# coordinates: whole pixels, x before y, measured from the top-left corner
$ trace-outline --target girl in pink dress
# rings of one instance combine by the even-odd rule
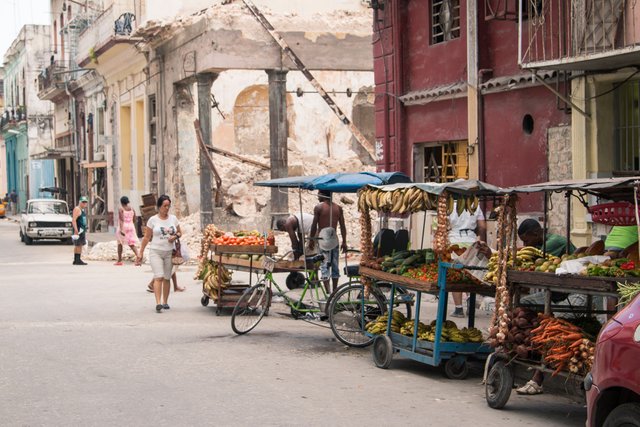
[[[118,226],[116,230],[116,235],[118,243],[117,251],[118,255],[118,259],[115,265],[119,266],[123,265],[122,260],[123,245],[129,246],[137,259],[138,255],[136,246],[139,242],[136,232],[135,225],[136,216],[134,210],[129,206],[130,200],[125,196],[120,198],[121,206],[118,211]],[[135,265],[139,265],[137,261]]]

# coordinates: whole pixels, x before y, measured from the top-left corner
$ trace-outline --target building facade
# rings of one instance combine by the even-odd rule
[[[5,75],[4,80],[4,111],[1,121],[1,126],[5,147],[6,186],[8,191],[17,190],[19,209],[26,207],[26,201],[30,198],[51,196],[51,193],[41,191],[42,188],[55,186],[54,171],[54,164],[42,156],[51,149],[52,109],[50,104],[39,99],[36,90],[39,75],[44,66],[49,50],[50,27],[46,25],[25,25],[4,56]]]
[[[400,2],[384,1],[370,2],[374,8],[374,54],[376,82],[376,138],[380,169],[405,171],[418,180],[448,180],[467,176],[506,186],[553,180],[633,175],[640,175],[640,134],[638,130],[640,81],[636,64],[640,54],[640,7],[633,2],[600,2],[551,0],[542,2],[498,1],[430,0]],[[575,244],[584,245],[608,231],[592,223],[583,205],[576,200],[572,202],[571,231]],[[565,195],[554,195],[551,203],[555,207],[551,222],[553,231],[564,232]],[[542,209],[542,198],[521,199],[520,212],[534,215]]]

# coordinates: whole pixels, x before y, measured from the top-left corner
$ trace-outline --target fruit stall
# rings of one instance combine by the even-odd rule
[[[504,242],[490,261],[486,279],[496,284],[495,310],[490,329],[489,343],[496,351],[487,360],[485,368],[486,404],[495,409],[503,408],[509,400],[514,383],[523,384],[532,379],[533,373],[543,380],[544,393],[560,394],[579,402],[584,402],[583,379],[591,369],[596,339],[602,326],[596,315],[608,316],[615,312],[615,303],[637,291],[640,273],[637,249],[628,254],[628,258],[611,259],[604,255],[604,242],[599,242],[570,254],[568,244],[566,254],[549,255],[546,250],[549,197],[554,192],[564,193],[567,201],[567,241],[570,241],[571,198],[576,197],[591,215],[592,221],[610,225],[638,225],[637,192],[638,178],[633,177],[563,182],[551,182],[506,189],[498,214],[498,242]],[[517,248],[517,194],[538,193],[545,194],[542,248],[529,247]]]
[[[257,231],[246,231],[226,232],[211,224],[205,228],[201,243],[201,247],[199,267],[195,277],[196,280],[202,280],[203,286],[203,294],[201,301],[202,306],[207,306],[212,299],[216,305],[216,314],[220,315],[222,308],[233,308],[244,291],[251,286],[252,273],[261,270],[263,258],[267,255],[277,252],[272,233],[265,235]],[[249,271],[249,283],[232,282],[233,271]],[[288,265],[279,267],[293,267]]]
[[[367,287],[373,281],[386,281],[394,286],[401,286],[416,292],[414,320],[405,319],[401,313],[393,310],[394,304],[392,291],[387,313],[365,325],[366,332],[374,338],[372,351],[375,364],[381,368],[388,368],[395,353],[432,366],[443,365],[445,373],[449,378],[462,379],[468,375],[468,359],[473,358],[484,359],[493,350],[484,343],[482,332],[475,327],[475,295],[492,295],[496,292],[491,285],[476,279],[464,265],[455,262],[452,258],[453,249],[448,240],[449,215],[456,209],[460,215],[465,209],[475,213],[481,197],[495,197],[500,188],[475,180],[443,184],[429,183],[403,184],[380,186],[368,186],[360,191],[358,205],[361,215],[361,242],[363,257],[360,268],[360,272]],[[434,247],[410,251],[400,251],[386,257],[377,257],[371,240],[371,212],[376,211],[381,215],[401,216],[427,210],[437,210],[437,224]],[[468,292],[470,296],[468,325],[460,330],[454,322],[447,320],[447,302],[449,292]],[[420,322],[421,297],[423,293],[438,295],[436,318],[428,324]],[[431,224],[422,224],[424,229]]]

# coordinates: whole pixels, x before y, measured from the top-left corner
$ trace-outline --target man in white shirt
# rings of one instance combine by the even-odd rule
[[[457,214],[457,206],[454,206],[453,212],[449,217],[450,230],[448,237],[451,245],[457,245],[461,248],[466,248],[470,246],[478,240],[486,242],[486,223],[484,215],[479,205],[473,215],[466,210],[460,215]],[[454,302],[455,308],[451,315],[453,317],[465,317],[462,302],[462,292],[453,292],[452,295]]]

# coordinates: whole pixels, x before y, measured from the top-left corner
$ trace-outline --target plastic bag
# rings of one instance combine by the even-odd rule
[[[611,258],[608,256],[589,256],[576,259],[572,260],[566,260],[561,262],[555,272],[556,275],[569,274],[579,274],[585,267],[589,263],[597,264],[601,264],[605,261]]]

